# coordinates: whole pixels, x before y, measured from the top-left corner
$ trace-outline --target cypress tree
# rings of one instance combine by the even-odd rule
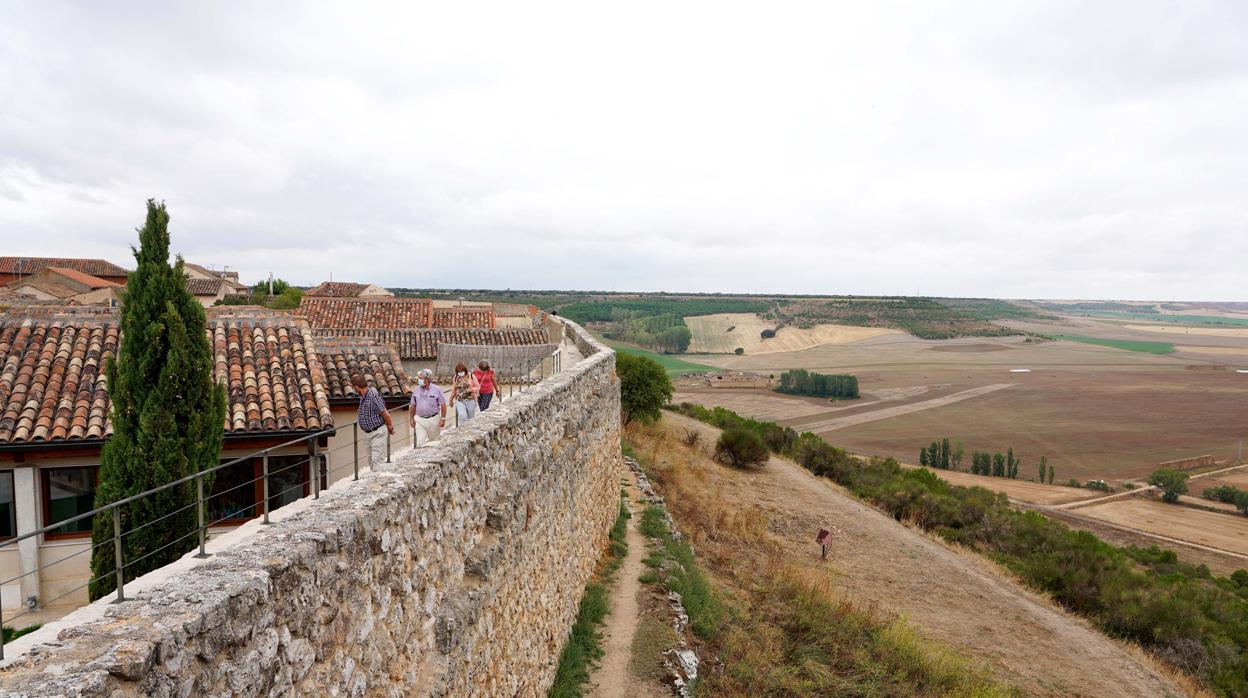
[[[951,454],[950,447],[950,440],[946,437],[942,439],[940,447],[940,461],[939,468],[947,470],[950,468],[950,458]]]
[[[928,460],[928,451],[926,447],[920,450],[920,457],[919,462],[920,466],[925,467],[929,465]]]
[[[137,268],[129,275],[120,316],[121,338],[117,356],[107,364],[113,433],[103,448],[95,504],[99,507],[217,465],[222,443],[226,405],[224,388],[213,381],[213,351],[206,334],[206,316],[203,307],[188,293],[180,255],[174,265],[169,265],[168,215],[164,203],[148,200],[146,224],[139,231],[139,248],[133,250]],[[175,560],[197,545],[194,483],[185,483],[120,508],[126,582]],[[116,589],[112,513],[94,517],[91,596],[94,600]]]

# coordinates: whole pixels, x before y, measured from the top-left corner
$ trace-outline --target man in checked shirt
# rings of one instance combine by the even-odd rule
[[[384,401],[376,389],[369,386],[365,377],[356,373],[351,380],[357,391],[361,395],[357,418],[358,426],[364,433],[370,467],[374,471],[384,467],[386,459],[387,433],[394,435],[394,428],[391,417],[387,411]],[[386,429],[382,429],[383,423]]]

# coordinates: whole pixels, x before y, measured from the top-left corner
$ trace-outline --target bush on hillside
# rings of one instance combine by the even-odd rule
[[[1174,503],[1178,501],[1179,497],[1187,492],[1187,484],[1188,474],[1172,469],[1159,469],[1150,475],[1147,482],[1151,485],[1158,487],[1163,491],[1163,502]]]
[[[659,418],[661,409],[669,402],[673,393],[673,388],[665,370],[655,361],[643,356],[619,353],[616,357],[616,370],[620,380],[621,406],[624,422],[628,423],[635,420],[645,423],[652,423]]]
[[[776,390],[781,393],[822,397],[855,399],[859,397],[858,377],[850,375],[833,375],[814,373],[799,368],[782,373]]]
[[[776,335],[776,331],[773,329],[765,329],[760,332],[760,338],[765,339],[774,338]]]
[[[768,447],[757,433],[744,428],[732,428],[722,432],[715,449],[715,457],[719,462],[739,469],[761,466],[767,462],[770,454]]]

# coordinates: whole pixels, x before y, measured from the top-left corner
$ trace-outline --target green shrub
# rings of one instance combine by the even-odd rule
[[[763,439],[756,432],[740,427],[734,427],[722,432],[715,448],[715,457],[719,462],[737,468],[744,468],[764,465],[769,457],[769,450]]]
[[[733,352],[737,355],[743,355],[745,350],[741,347],[737,347]]]
[[[1159,469],[1151,474],[1148,479],[1149,484],[1160,488],[1163,492],[1163,501],[1171,503],[1177,502],[1180,496],[1187,492],[1187,484],[1188,474],[1172,469]]]
[[[673,388],[665,370],[656,362],[646,357],[630,354],[616,353],[616,370],[620,380],[621,408],[625,423],[635,420],[645,423],[653,423],[660,416],[662,407],[670,401],[673,392]]]
[[[832,375],[813,373],[800,368],[782,373],[776,390],[781,393],[822,397],[855,399],[859,397],[858,378],[851,375]]]

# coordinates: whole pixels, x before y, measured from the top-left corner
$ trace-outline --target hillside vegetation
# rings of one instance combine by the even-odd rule
[[[830,299],[805,299],[778,306],[773,313],[778,321],[803,327],[824,323],[900,329],[923,339],[946,339],[968,336],[1008,336],[1022,333],[975,317],[952,306],[930,298],[908,297],[857,298],[845,297]],[[984,305],[977,312],[988,317],[998,313],[991,312],[992,306]]]
[[[1185,672],[1219,695],[1248,697],[1248,573],[1215,578],[1206,567],[1183,564],[1171,550],[1112,546],[1085,532],[1073,530],[1038,513],[1015,511],[1005,495],[977,487],[952,486],[927,469],[904,469],[893,459],[864,462],[814,435],[743,417],[723,408],[708,409],[684,402],[676,411],[722,428],[754,429],[774,452],[786,455],[815,474],[829,478],[888,513],[994,559],[1068,609],[1093,621],[1107,634],[1139,643],[1169,664]]]
[[[993,680],[987,671],[939,644],[921,638],[903,621],[844,601],[826,575],[814,575],[775,554],[776,542],[759,510],[731,510],[704,484],[708,469],[721,467],[711,461],[695,437],[674,440],[662,427],[633,424],[625,431],[629,446],[663,493],[685,540],[674,539],[662,523],[662,509],[653,506],[642,513],[642,531],[657,541],[647,562],[654,572],[642,579],[680,593],[690,617],[690,628],[702,644],[703,669],[695,693],[699,696],[980,696],[984,698],[1019,695],[1016,691]],[[698,541],[698,556],[686,541]]]

